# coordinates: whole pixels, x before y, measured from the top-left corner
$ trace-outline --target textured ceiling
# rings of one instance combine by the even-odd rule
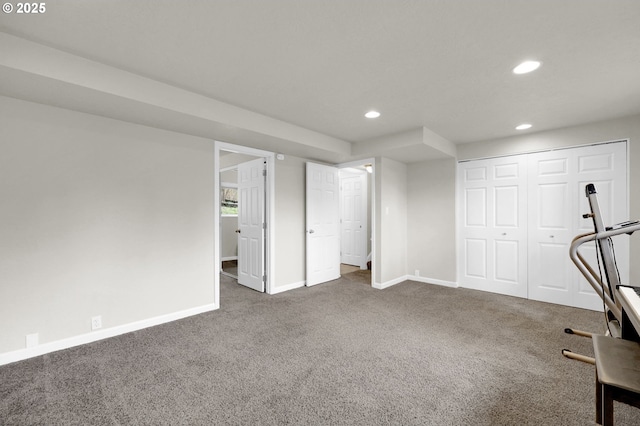
[[[205,1],[113,0],[103,1],[60,0],[46,3],[46,13],[39,15],[1,14],[0,31],[194,92],[239,107],[350,142],[361,142],[425,127],[453,143],[464,143],[514,135],[517,124],[530,121],[538,131],[640,113],[640,1],[636,0],[464,0],[452,1],[326,0],[322,1],[280,0],[213,0]],[[533,74],[515,76],[510,69],[525,59],[539,59],[544,65]],[[375,121],[362,117],[370,109],[378,109],[383,115]]]

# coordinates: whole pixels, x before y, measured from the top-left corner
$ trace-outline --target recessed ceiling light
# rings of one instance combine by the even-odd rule
[[[521,124],[516,127],[516,130],[525,130],[530,128],[533,126],[530,124]]]
[[[520,64],[513,69],[513,73],[518,74],[523,74],[531,72],[535,70],[540,67],[541,63],[537,61],[525,61]]]
[[[378,112],[373,110],[368,112],[365,115],[365,117],[370,118],[378,118],[381,114]]]

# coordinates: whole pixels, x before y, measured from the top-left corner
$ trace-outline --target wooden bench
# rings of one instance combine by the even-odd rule
[[[617,401],[640,408],[640,343],[632,341],[594,334],[592,338],[593,342],[596,367],[596,423],[605,426],[614,425],[613,401]]]

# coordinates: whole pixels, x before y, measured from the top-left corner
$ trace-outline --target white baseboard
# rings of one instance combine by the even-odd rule
[[[453,282],[442,280],[431,278],[422,277],[409,275],[406,279],[409,280],[416,281],[424,283],[437,285],[449,287],[454,288],[458,288],[459,286],[457,282]]]
[[[458,283],[436,279],[431,278],[421,277],[410,275],[405,275],[392,280],[388,281],[384,283],[380,283],[374,282],[372,286],[377,289],[384,289],[399,283],[409,280],[425,283],[438,285],[455,288],[459,287]]]
[[[304,287],[306,283],[306,281],[301,281],[297,282],[281,286],[278,286],[274,288],[271,288],[269,294],[273,295],[298,288]]]
[[[238,258],[238,256],[229,256],[227,257],[221,257],[221,261],[228,261],[237,260]]]
[[[372,285],[373,288],[380,289],[384,289],[394,285],[405,281],[409,278],[405,275],[392,280],[381,283],[374,282]]]
[[[56,341],[42,344],[41,345],[0,354],[0,366],[53,352],[85,344],[131,332],[177,320],[191,316],[215,310],[219,308],[219,303],[213,303],[185,310],[163,315],[138,321],[114,327],[103,329],[80,335],[71,337]]]

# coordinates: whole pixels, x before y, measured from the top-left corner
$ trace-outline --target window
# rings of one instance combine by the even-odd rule
[[[238,196],[237,187],[231,186],[231,184],[222,184],[221,189],[221,215],[226,216],[238,216]]]

